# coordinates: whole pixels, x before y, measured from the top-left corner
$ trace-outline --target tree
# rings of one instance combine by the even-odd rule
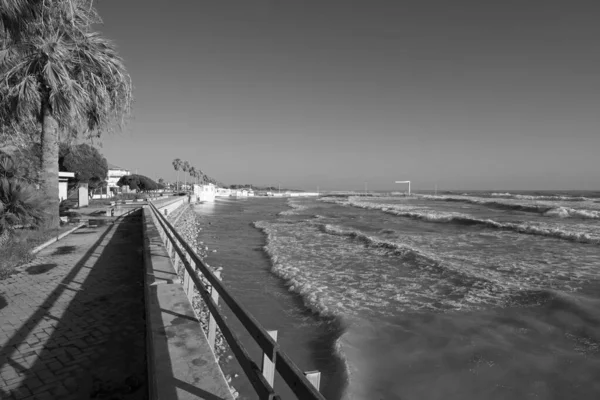
[[[186,162],[183,162],[182,169],[184,172],[185,173],[190,169],[190,165],[188,161],[184,161]],[[184,179],[186,189],[187,187],[187,174],[184,174]]]
[[[191,178],[194,178],[194,180],[192,180],[195,184],[196,172],[197,174],[195,167],[191,166],[189,170],[189,174]]]
[[[179,183],[179,170],[180,170],[183,164],[183,162],[178,158],[177,158],[173,160],[172,164],[175,170],[176,172],[177,170],[177,183]],[[177,186],[177,190],[179,190],[179,184]]]
[[[117,186],[121,187],[127,184],[128,188],[137,192],[146,192],[159,189],[160,187],[158,183],[149,178],[145,176],[136,174],[122,176],[117,183]]]
[[[59,133],[64,140],[79,136],[99,137],[103,130],[112,128],[129,113],[132,96],[131,80],[122,62],[111,43],[92,30],[93,24],[102,22],[91,0],[58,0],[50,1],[28,0],[0,0],[0,23],[4,31],[1,44],[0,77],[0,124],[17,127],[34,125],[38,127],[41,146],[40,169],[40,181],[50,218],[47,225],[57,227],[59,223],[58,169],[59,147]]]
[[[93,194],[93,190],[102,187],[107,177],[108,169],[108,164],[106,160],[96,148],[84,143],[76,146],[70,146],[62,143],[59,148],[59,171],[75,172],[75,179],[71,182],[72,187],[77,187],[84,183],[88,184],[90,196]]]

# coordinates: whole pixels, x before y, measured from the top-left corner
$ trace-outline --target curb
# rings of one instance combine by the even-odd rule
[[[37,253],[49,245],[54,243],[75,231],[76,230],[84,226],[86,226],[86,223],[81,223],[81,224],[70,230],[61,234],[56,237],[51,239],[44,243],[36,247],[32,250],[31,249],[31,254],[35,254]]]

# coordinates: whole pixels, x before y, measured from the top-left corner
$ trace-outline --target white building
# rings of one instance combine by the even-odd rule
[[[217,188],[216,191],[216,197],[230,197],[231,195],[231,189],[227,188]]]
[[[114,192],[119,192],[119,188],[117,185],[117,183],[121,177],[131,175],[131,172],[128,170],[123,168],[109,163],[108,165],[109,167],[107,175],[107,190]],[[127,186],[122,186],[125,187]]]
[[[74,178],[75,174],[72,172],[59,172],[59,200],[62,201],[67,199],[68,197],[68,179],[70,178]]]
[[[201,185],[194,185],[194,192],[199,202],[214,202],[217,191],[217,189],[215,185],[211,183],[207,184]]]

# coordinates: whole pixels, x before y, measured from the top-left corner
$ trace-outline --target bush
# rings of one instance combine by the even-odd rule
[[[2,153],[0,156],[0,234],[6,235],[5,230],[11,231],[16,228],[22,226],[39,226],[43,223],[44,215],[42,200],[34,186],[28,182],[27,176],[23,175],[26,171],[22,168],[22,164],[14,161],[11,156]]]

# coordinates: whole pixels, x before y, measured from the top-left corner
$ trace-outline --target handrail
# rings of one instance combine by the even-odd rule
[[[302,372],[279,346],[256,319],[240,304],[233,297],[195,251],[181,236],[172,225],[158,210],[154,204],[148,203],[164,234],[179,257],[195,286],[208,307],[210,312],[243,370],[260,398],[270,400],[281,399],[275,393],[273,388],[266,380],[257,364],[252,360],[237,336],[226,323],[224,318],[211,296],[210,292],[194,270],[199,269],[205,278],[221,297],[262,350],[271,360],[274,364],[275,368],[298,399],[305,400],[326,400],[323,396],[308,380]]]

